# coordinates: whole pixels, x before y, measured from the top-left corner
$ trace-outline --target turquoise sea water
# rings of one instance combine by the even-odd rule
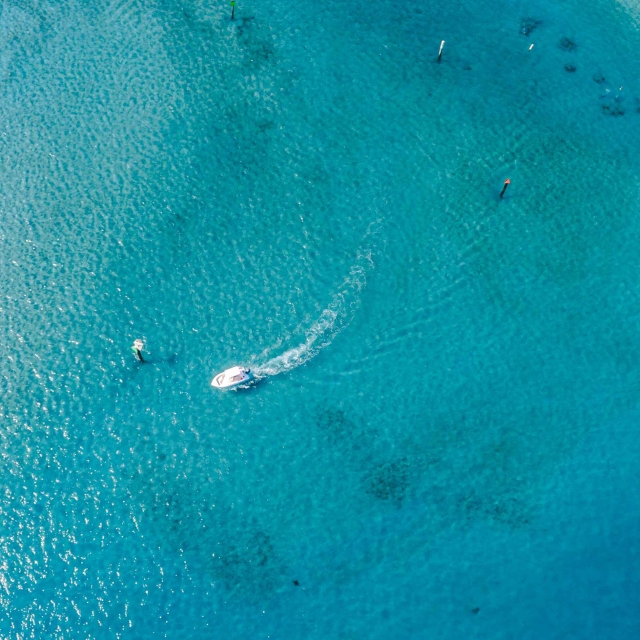
[[[640,634],[640,281],[640,5],[636,0],[447,2],[443,0],[298,2],[238,0],[233,23],[228,4],[196,0],[4,0],[0,17],[0,247],[1,460],[0,525],[0,638],[278,638],[282,639],[637,638]],[[209,386],[212,374],[235,364],[250,365],[265,377],[252,389],[220,394]],[[135,363],[129,345],[144,337],[149,364]],[[507,176],[512,182],[503,200],[497,196]],[[434,61],[444,38],[443,61]]]

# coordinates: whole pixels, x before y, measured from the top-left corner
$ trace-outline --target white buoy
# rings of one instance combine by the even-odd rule
[[[531,51],[533,49],[534,45],[535,44],[531,44],[528,50]]]
[[[438,62],[440,62],[441,61],[442,53],[445,42],[446,41],[442,40],[440,45],[438,57]]]

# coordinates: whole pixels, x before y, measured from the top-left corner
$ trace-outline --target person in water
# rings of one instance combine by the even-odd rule
[[[141,362],[145,362],[142,355],[142,351],[144,347],[144,343],[140,339],[136,339],[133,344],[131,348],[133,353],[137,360]]]

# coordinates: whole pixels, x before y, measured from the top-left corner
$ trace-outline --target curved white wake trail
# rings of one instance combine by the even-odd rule
[[[356,261],[352,268],[328,306],[313,324],[306,333],[306,340],[301,344],[269,360],[265,364],[254,367],[254,373],[257,378],[277,375],[291,370],[305,363],[318,354],[324,347],[328,346],[341,331],[349,325],[359,305],[360,299],[359,294],[366,285],[366,277],[369,270],[374,266],[371,256],[371,249],[358,252]],[[377,227],[368,231],[365,237],[378,231]]]

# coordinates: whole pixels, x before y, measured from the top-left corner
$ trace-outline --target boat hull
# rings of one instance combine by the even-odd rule
[[[215,375],[211,383],[211,386],[217,389],[224,390],[237,388],[237,387],[248,384],[252,379],[251,371],[240,367],[233,367]]]

